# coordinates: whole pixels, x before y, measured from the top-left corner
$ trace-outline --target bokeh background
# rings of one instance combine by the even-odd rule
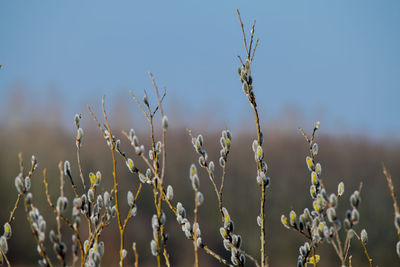
[[[321,130],[317,136],[324,179],[329,191],[335,191],[338,182],[345,181],[346,195],[339,205],[344,216],[350,194],[363,181],[360,230],[365,227],[369,234],[369,252],[378,266],[397,266],[399,262],[394,249],[396,238],[391,200],[382,171],[382,162],[389,168],[398,193],[400,186],[400,87],[400,15],[400,3],[396,1],[294,1],[173,1],[120,1],[112,3],[108,1],[0,1],[0,145],[0,181],[1,221],[6,221],[16,196],[13,180],[18,173],[17,153],[22,151],[27,164],[33,153],[39,160],[39,169],[33,179],[34,199],[48,219],[48,230],[56,224],[45,201],[41,173],[44,167],[48,169],[50,183],[55,197],[59,184],[57,165],[60,160],[70,160],[74,175],[78,176],[75,153],[73,116],[77,113],[83,113],[82,126],[85,132],[82,150],[84,174],[99,170],[104,174],[103,191],[111,186],[111,161],[107,148],[86,107],[87,103],[100,115],[101,97],[106,94],[106,104],[114,134],[122,140],[122,147],[132,158],[134,153],[120,131],[134,128],[139,133],[141,141],[148,145],[148,127],[139,109],[129,95],[129,89],[140,97],[146,89],[151,101],[155,100],[148,71],[155,75],[159,87],[167,89],[165,108],[169,118],[167,180],[175,189],[175,199],[182,201],[190,212],[192,205],[192,190],[188,176],[189,164],[197,161],[186,127],[205,136],[205,146],[211,159],[218,160],[220,130],[229,128],[233,135],[233,144],[228,165],[224,202],[236,223],[236,232],[242,235],[245,249],[257,256],[259,241],[256,223],[259,193],[255,181],[255,166],[251,146],[255,131],[251,110],[237,77],[238,55],[243,55],[243,42],[235,8],[240,9],[246,29],[256,20],[256,34],[260,39],[252,70],[265,140],[264,151],[272,181],[267,200],[267,249],[271,266],[293,266],[296,262],[299,246],[305,242],[301,236],[280,226],[280,215],[294,209],[299,212],[312,205],[309,193],[309,175],[304,159],[308,151],[298,126],[310,133],[314,121],[321,120]],[[154,212],[151,190],[146,187],[138,203],[139,213],[131,223],[126,245],[137,242],[141,266],[154,266],[156,261],[150,255],[151,217]],[[218,210],[211,186],[204,172],[201,176],[201,190],[205,195],[205,202],[200,211],[202,235],[211,248],[226,256],[218,230]],[[17,213],[8,256],[15,266],[36,265],[38,254],[21,209]],[[184,237],[171,213],[167,212],[170,252],[174,266],[190,266],[193,261],[192,244]],[[106,244],[105,266],[116,266],[118,241],[114,226],[102,233]],[[123,198],[128,189],[135,190],[139,183],[130,174],[120,159],[118,163]],[[330,246],[324,244],[321,248],[322,266],[339,266]],[[362,257],[360,245],[353,242],[353,266],[365,266],[368,262]],[[210,256],[200,252],[201,266],[218,266]],[[127,259],[132,262],[133,256],[130,252]]]

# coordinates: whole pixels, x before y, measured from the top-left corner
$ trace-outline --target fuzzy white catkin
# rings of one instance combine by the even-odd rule
[[[366,230],[364,228],[361,232],[361,241],[365,244],[367,244],[368,240],[368,235]]]
[[[203,194],[199,191],[198,190],[196,197],[197,201],[199,206],[203,204],[204,200],[204,198]]]
[[[134,197],[132,192],[130,191],[128,191],[127,196],[127,201],[129,206],[132,207],[134,203]]]
[[[174,195],[173,188],[171,185],[168,185],[167,190],[166,196],[169,201],[172,201]]]
[[[167,116],[164,115],[163,119],[162,117],[162,126],[164,130],[167,130],[168,126],[168,120]]]

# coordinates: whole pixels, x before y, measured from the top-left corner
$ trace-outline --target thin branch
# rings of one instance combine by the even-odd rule
[[[373,261],[370,257],[367,251],[366,244],[363,242],[362,241],[359,235],[354,231],[354,233],[357,238],[360,242],[363,248],[364,252],[365,255],[370,265],[370,267],[373,267]]]
[[[120,235],[120,266],[123,266],[124,259],[123,255],[124,243],[124,230],[122,226],[121,217],[119,208],[118,191],[118,187],[116,169],[116,162],[114,148],[115,144],[114,143],[113,137],[111,132],[111,128],[108,121],[105,108],[105,96],[103,96],[102,99],[102,105],[103,115],[108,134],[109,142],[110,142],[109,146],[111,153],[112,157],[113,175],[114,191],[116,208],[117,218]]]
[[[250,54],[247,46],[246,35],[244,30],[244,26],[240,15],[239,9],[236,9],[240,23],[240,24],[242,31],[244,43],[245,48],[247,56],[247,59],[250,60]]]
[[[6,252],[5,254],[3,250],[0,246],[0,252],[2,257],[5,261],[8,267],[11,267],[11,265],[6,255]]]
[[[134,267],[138,267],[139,261],[139,257],[136,247],[136,243],[134,242],[132,246],[132,247],[134,254],[135,258]]]
[[[132,91],[129,91],[132,97],[137,104],[140,108],[144,114],[148,121],[150,121],[150,117],[149,116],[143,107],[140,102],[135,96]]]
[[[393,184],[391,175],[386,168],[384,164],[382,164],[383,166],[383,173],[385,176],[387,180],[388,185],[391,195],[393,202],[394,213],[395,217],[400,213],[399,211],[399,207],[398,205],[394,187]],[[400,228],[397,232],[397,234],[400,241]]]

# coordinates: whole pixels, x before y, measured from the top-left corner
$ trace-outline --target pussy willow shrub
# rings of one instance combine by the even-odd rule
[[[87,178],[83,174],[80,156],[81,145],[84,140],[84,131],[80,124],[81,114],[75,114],[77,166],[71,166],[69,161],[60,162],[58,167],[60,184],[59,194],[56,198],[50,195],[46,169],[43,172],[43,184],[48,204],[52,210],[56,221],[56,229],[47,229],[46,219],[41,214],[39,206],[35,205],[34,196],[30,190],[33,176],[38,165],[38,160],[33,156],[28,171],[25,167],[20,153],[20,171],[15,180],[17,197],[0,239],[0,263],[11,265],[7,257],[8,241],[12,236],[12,226],[17,208],[23,206],[32,235],[37,244],[38,262],[40,266],[55,266],[54,257],[61,266],[100,266],[107,246],[101,235],[113,220],[117,221],[119,240],[119,265],[124,266],[124,261],[128,253],[133,253],[135,257],[134,266],[139,266],[139,257],[135,243],[129,244],[124,240],[128,222],[134,219],[137,213],[137,199],[141,197],[142,187],[146,186],[152,188],[154,211],[151,221],[153,237],[149,242],[149,248],[157,265],[171,266],[170,256],[174,251],[168,251],[168,232],[166,228],[166,220],[176,220],[176,226],[181,228],[183,234],[193,246],[194,254],[194,265],[199,267],[198,250],[208,254],[221,264],[229,266],[243,266],[247,263],[256,266],[268,266],[265,236],[265,202],[271,179],[267,176],[268,166],[264,160],[263,139],[253,85],[251,68],[258,41],[254,39],[254,23],[250,32],[250,40],[246,39],[245,30],[238,10],[238,15],[243,35],[245,51],[245,58],[239,57],[240,64],[238,74],[242,89],[248,100],[255,118],[256,138],[248,147],[253,150],[256,165],[254,185],[258,187],[260,195],[259,214],[254,220],[258,224],[260,253],[257,257],[249,254],[241,245],[243,238],[235,228],[235,219],[230,216],[228,207],[224,205],[223,194],[227,162],[233,140],[231,132],[226,129],[222,131],[220,139],[220,152],[218,162],[211,161],[204,147],[205,140],[201,134],[195,135],[188,129],[198,161],[188,166],[188,177],[192,185],[194,209],[192,213],[184,207],[190,205],[174,198],[174,188],[167,184],[166,169],[166,136],[168,128],[168,119],[164,112],[163,101],[167,92],[160,93],[151,73],[157,103],[150,103],[146,92],[141,101],[131,92],[132,97],[142,111],[149,125],[151,142],[150,147],[144,147],[134,129],[122,133],[130,142],[133,151],[126,152],[121,150],[120,141],[113,132],[108,121],[103,98],[102,105],[104,123],[100,122],[89,106],[90,113],[97,125],[109,149],[112,159],[113,170],[112,174],[113,186],[107,190],[100,190],[99,186],[102,182],[102,172],[92,170]],[[320,126],[319,122],[315,122],[311,137],[300,129],[309,147],[309,154],[305,159],[306,166],[310,172],[310,193],[312,201],[311,206],[298,214],[293,210],[281,217],[282,225],[303,235],[307,242],[300,246],[297,266],[317,265],[321,258],[318,254],[318,248],[323,242],[331,245],[339,258],[341,266],[351,266],[351,243],[354,239],[361,245],[369,264],[373,266],[372,260],[367,251],[368,235],[365,229],[359,231],[356,227],[361,218],[358,208],[361,202],[362,183],[349,197],[349,208],[344,216],[338,216],[336,209],[339,203],[344,197],[344,182],[339,182],[337,192],[329,193],[323,184],[322,165],[317,161],[318,145],[315,141],[315,135]],[[207,245],[207,241],[202,235],[201,226],[198,220],[198,211],[205,200],[200,187],[200,176],[208,176],[216,195],[219,214],[217,218],[220,223],[220,244],[230,253],[230,258],[226,259]],[[122,160],[133,177],[140,181],[138,188],[123,195],[119,195],[119,173],[116,167],[117,160]],[[393,201],[395,217],[394,223],[400,239],[400,214],[390,174],[384,169]],[[64,191],[65,183],[72,188],[73,195],[67,195]],[[136,163],[142,160],[148,168],[140,169]],[[69,228],[73,236],[65,236],[64,228]],[[121,206],[127,204],[129,209],[125,214],[121,210]],[[167,208],[173,213],[175,218],[167,218]],[[216,168],[221,168],[222,177],[216,177]],[[400,257],[400,241],[396,245],[396,252]],[[156,134],[157,123],[161,125],[161,134]],[[78,169],[78,175],[73,175],[72,168]],[[156,136],[162,136],[159,141]]]

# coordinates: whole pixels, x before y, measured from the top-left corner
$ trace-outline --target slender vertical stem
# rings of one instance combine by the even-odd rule
[[[116,170],[116,162],[114,148],[114,142],[110,126],[107,119],[105,107],[105,96],[103,96],[102,99],[102,106],[104,118],[108,133],[109,142],[109,147],[111,152],[113,165],[113,177],[114,189],[113,187],[115,200],[115,201],[118,225],[120,234],[120,266],[122,267],[124,264],[123,250],[124,248],[124,230],[122,225],[119,205],[118,192],[118,186]]]
[[[193,229],[193,236],[194,236],[193,240],[195,259],[195,267],[197,267],[199,266],[198,255],[197,238],[198,240],[197,233],[197,229],[198,211],[198,207],[197,192],[198,192],[197,187],[194,191],[194,200],[195,204],[194,215],[194,221],[193,225],[195,226]]]
[[[265,204],[266,194],[264,180],[262,180],[260,187],[261,187],[260,208],[260,216],[261,220],[260,233],[260,243],[261,249],[260,247],[261,255],[261,266],[263,267],[267,265],[265,261],[266,256],[265,255],[265,212],[264,214],[265,208]],[[254,96],[251,100],[252,107],[254,112],[255,122],[257,130],[257,140],[259,145],[262,145],[262,139],[261,141],[262,136],[261,129],[259,121],[259,117],[255,100]],[[263,171],[262,170],[262,162],[258,160],[258,165],[257,167],[259,172]]]
[[[135,258],[134,267],[138,267],[139,261],[139,256],[137,252],[136,245],[136,243],[133,243],[132,247],[134,254]]]
[[[364,242],[363,243],[359,235],[354,231],[354,233],[357,238],[360,242],[363,248],[364,252],[365,255],[369,263],[370,267],[373,267],[373,261],[370,257],[367,250],[366,245]]]
[[[84,190],[86,190],[86,187],[84,182],[84,178],[82,170],[80,155],[80,144],[81,143],[77,144],[77,157],[78,165],[79,173]]]
[[[8,267],[11,267],[11,265],[6,255],[6,252],[5,254],[3,250],[0,246],[0,252],[2,255],[2,257],[5,261]]]

